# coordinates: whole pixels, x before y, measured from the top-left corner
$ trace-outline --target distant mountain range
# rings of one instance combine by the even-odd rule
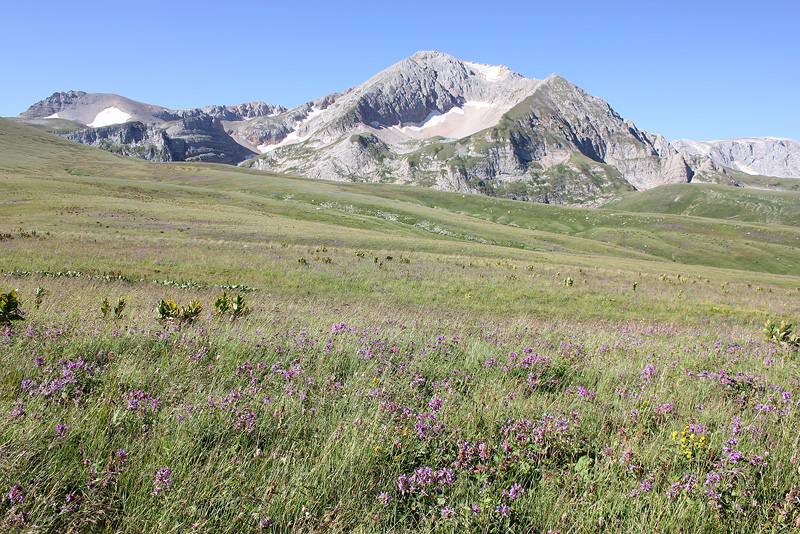
[[[675,148],[691,157],[709,158],[719,165],[729,167],[751,175],[763,175],[790,178],[800,178],[800,142],[783,138],[767,137],[765,138],[742,138],[699,142],[685,139],[676,140],[671,143]]]
[[[439,52],[418,52],[344,92],[331,94],[292,109],[260,102],[229,106],[211,106],[177,111],[133,101],[117,95],[76,92],[58,93],[32,106],[17,119],[44,126],[60,136],[118,153],[158,161],[196,161],[232,164],[329,180],[398,183],[552,203],[598,205],[626,190],[643,190],[667,183],[704,182],[736,184],[735,175],[728,170],[800,179],[800,142],[771,138],[700,142],[681,140],[670,143],[661,136],[643,131],[617,114],[604,100],[593,96],[555,74],[543,80],[528,79],[503,67],[467,62]]]

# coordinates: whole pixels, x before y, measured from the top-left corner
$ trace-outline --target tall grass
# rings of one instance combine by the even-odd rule
[[[246,295],[253,313],[233,321],[206,313],[192,325],[157,320],[157,298],[204,301],[209,311],[216,291],[68,278],[4,278],[19,284],[21,296],[33,295],[34,287],[48,286],[39,310],[30,309],[24,322],[2,329],[0,411],[3,415],[0,485],[4,490],[2,528],[7,531],[209,532],[290,531],[578,531],[782,531],[800,519],[797,493],[798,353],[766,342],[746,318],[682,322],[532,318],[514,311],[504,316],[447,305],[416,309],[375,302],[362,304],[318,297],[288,302],[259,291]],[[118,320],[102,319],[97,293],[126,297],[126,313]],[[686,284],[689,299],[693,288],[702,293],[706,284]]]

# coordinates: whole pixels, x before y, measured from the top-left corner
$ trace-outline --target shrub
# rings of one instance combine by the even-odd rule
[[[20,320],[24,320],[23,313],[19,308],[20,303],[15,289],[9,292],[4,294],[0,294],[0,324],[9,324],[13,321]]]
[[[159,317],[162,321],[178,319],[180,311],[179,307],[177,303],[168,301],[161,299],[157,308],[157,310]]]
[[[179,317],[182,322],[191,323],[199,316],[203,309],[202,305],[199,301],[195,300],[188,305],[181,308]]]
[[[125,297],[121,297],[118,301],[117,305],[113,308],[114,315],[116,319],[120,319],[122,317],[122,313],[126,305]]]
[[[780,325],[775,324],[771,320],[767,320],[763,327],[763,331],[767,340],[770,341],[793,346],[800,347],[800,334],[792,331],[792,325],[785,322],[786,321],[781,321]]]
[[[215,309],[214,314],[220,316],[230,312],[232,321],[250,312],[245,303],[245,298],[243,294],[239,294],[234,297],[229,296],[224,291],[221,296],[216,299],[214,305]]]
[[[182,323],[191,323],[199,316],[203,309],[202,304],[197,300],[193,301],[189,304],[185,306],[180,306],[175,302],[168,301],[161,299],[157,308],[159,318],[163,321],[176,321]]]

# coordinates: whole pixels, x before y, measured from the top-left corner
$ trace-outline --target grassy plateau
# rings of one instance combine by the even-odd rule
[[[800,193],[689,184],[630,194],[603,209],[565,208],[392,185],[324,182],[224,166],[139,161],[69,142],[36,129],[0,118],[0,295],[16,290],[23,319],[0,322],[0,532],[238,533],[243,532],[800,532],[800,354],[795,344],[765,338],[765,321],[797,323],[800,316]],[[246,310],[226,306],[238,296]]]

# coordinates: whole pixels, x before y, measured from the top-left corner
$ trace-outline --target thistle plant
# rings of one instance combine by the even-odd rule
[[[231,305],[232,319],[235,319],[244,315],[249,312],[245,302],[245,298],[243,294],[238,294],[233,300]]]
[[[121,297],[113,308],[113,312],[115,319],[120,319],[124,310],[126,305],[126,301],[124,297]],[[101,304],[100,310],[102,315],[104,319],[108,318],[112,311],[111,305],[108,298],[104,298]]]
[[[202,304],[197,300],[193,300],[189,305],[181,307],[179,317],[182,322],[189,323],[193,322],[199,316],[203,309]]]

